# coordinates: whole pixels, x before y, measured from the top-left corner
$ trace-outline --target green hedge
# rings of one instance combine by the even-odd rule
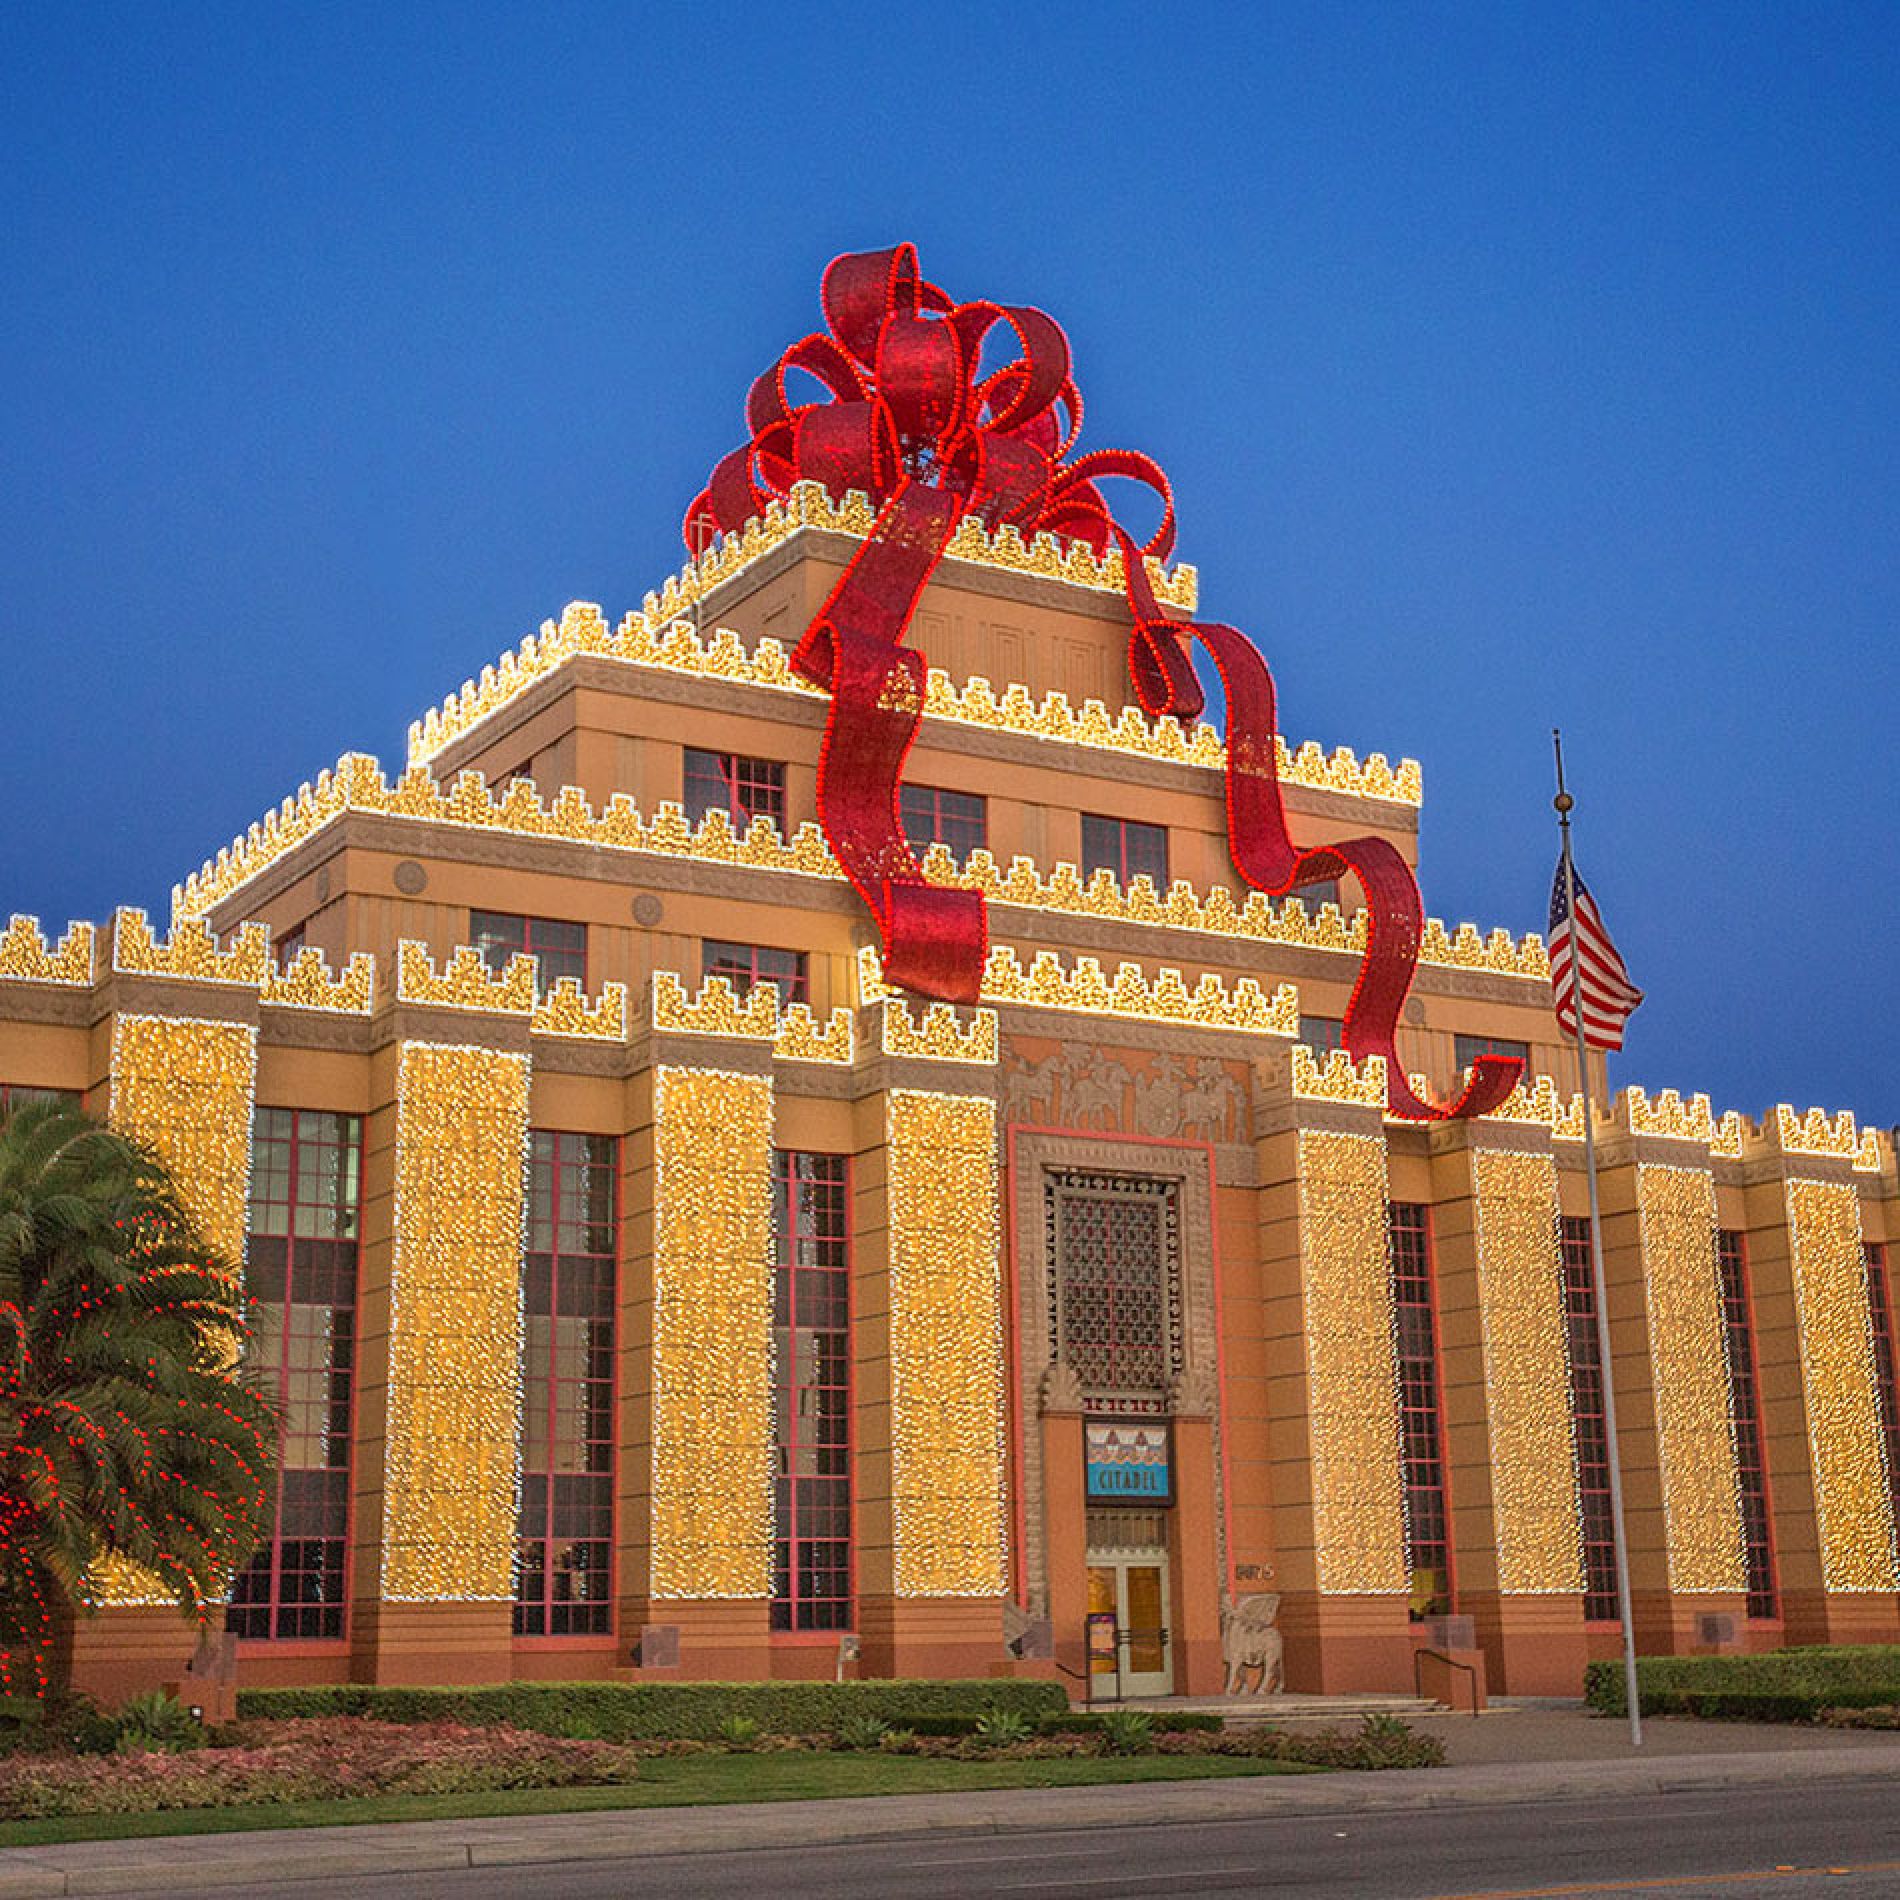
[[[1865,1708],[1900,1702],[1900,1646],[1816,1647],[1739,1655],[1638,1658],[1638,1688],[1643,1714],[1681,1714],[1728,1719],[1792,1722],[1812,1721],[1825,1708]],[[1593,1708],[1614,1716],[1626,1713],[1624,1670],[1620,1660],[1590,1663],[1586,1672],[1586,1698]]]
[[[505,1725],[558,1736],[598,1739],[718,1739],[721,1724],[735,1714],[756,1720],[765,1734],[825,1734],[851,1716],[874,1716],[899,1727],[929,1716],[979,1716],[991,1709],[1012,1710],[1030,1720],[1068,1708],[1066,1692],[1055,1682],[1003,1678],[976,1680],[869,1680],[843,1683],[798,1681],[751,1683],[651,1682],[523,1682],[463,1688],[419,1688],[362,1685],[244,1690],[238,1696],[239,1719],[284,1719],[349,1715],[403,1723],[450,1721],[476,1725]]]
[[[1150,1710],[1142,1712],[1151,1716],[1153,1729],[1158,1733],[1221,1732],[1225,1725],[1222,1716],[1202,1711],[1179,1710],[1175,1711]],[[1105,1732],[1106,1710],[1086,1710],[1073,1712],[1058,1712],[1044,1715],[1037,1724],[1039,1732],[1045,1734],[1097,1734]]]

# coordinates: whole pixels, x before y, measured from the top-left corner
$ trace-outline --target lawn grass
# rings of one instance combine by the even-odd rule
[[[0,1847],[290,1828],[772,1801],[1169,1781],[1267,1774],[1327,1772],[1299,1764],[1235,1756],[1064,1757],[1036,1760],[963,1761],[866,1753],[714,1754],[658,1757],[642,1763],[640,1780],[624,1786],[501,1791],[460,1795],[417,1796],[53,1818],[0,1823]]]

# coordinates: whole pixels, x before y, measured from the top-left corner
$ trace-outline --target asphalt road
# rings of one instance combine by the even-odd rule
[[[1537,1900],[1553,1896],[1657,1893],[1734,1900],[1826,1893],[1847,1900],[1900,1895],[1900,1781],[1860,1779],[1782,1788],[1701,1789],[1669,1794],[1352,1815],[1321,1814],[1093,1830],[927,1836],[837,1845],[595,1861],[559,1861],[443,1873],[375,1875],[357,1883],[288,1880],[247,1889],[253,1900],[304,1900],[341,1891],[395,1900],[762,1900],[809,1895],[832,1900],[956,1900],[1040,1895],[1062,1900],[1191,1895],[1355,1896],[1355,1900]]]

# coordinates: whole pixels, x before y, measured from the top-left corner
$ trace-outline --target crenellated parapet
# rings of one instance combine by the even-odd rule
[[[478,771],[463,771],[446,789],[421,765],[391,783],[367,756],[348,755],[327,775],[173,891],[175,919],[202,917],[346,810],[676,858],[843,881],[844,875],[817,825],[805,821],[789,839],[769,817],[754,818],[742,833],[719,808],[690,825],[677,801],[666,800],[648,817],[623,793],[597,813],[579,788],[565,787],[547,804],[525,778],[492,790]],[[1256,890],[1239,897],[1222,885],[1200,892],[1185,880],[1174,880],[1164,897],[1144,875],[1124,887],[1106,870],[1085,878],[1074,864],[1060,860],[1046,874],[1031,859],[1017,855],[1005,871],[987,850],[975,850],[961,867],[944,847],[934,844],[924,855],[925,876],[943,886],[980,890],[992,903],[1155,928],[1186,929],[1229,938],[1360,957],[1365,950],[1366,916],[1325,902],[1310,911],[1299,897],[1274,901]],[[1452,929],[1434,917],[1422,927],[1420,954],[1422,964],[1539,981],[1548,978],[1547,950],[1536,932],[1516,940],[1502,927],[1485,934],[1468,921]]]
[[[532,956],[515,955],[500,973],[491,971],[478,950],[467,945],[457,947],[439,971],[425,944],[405,939],[397,947],[395,1000],[401,1004],[530,1017],[535,1009],[536,964]]]
[[[879,1047],[885,1055],[994,1066],[999,1058],[998,1018],[993,1008],[977,1008],[966,1022],[947,1002],[931,1002],[914,1013],[909,1001],[899,996],[886,996],[879,1008]]]
[[[0,979],[88,988],[95,980],[97,932],[90,922],[71,923],[56,947],[51,943],[37,918],[15,913],[0,936]]]
[[[563,665],[581,656],[794,695],[817,696],[818,691],[793,672],[784,643],[768,635],[749,648],[735,631],[721,627],[704,636],[685,619],[650,627],[635,613],[611,629],[595,603],[575,602],[514,651],[409,730],[409,764],[432,766],[444,750]],[[1132,705],[1111,713],[1103,701],[1090,697],[1077,705],[1059,688],[1037,698],[1021,683],[996,684],[979,674],[960,684],[934,666],[927,673],[924,717],[1047,742],[1221,772],[1227,759],[1222,736],[1205,722],[1186,727],[1171,714],[1150,718]],[[1417,807],[1422,801],[1422,767],[1409,757],[1394,766],[1381,751],[1361,757],[1345,746],[1329,752],[1310,740],[1293,749],[1276,735],[1277,766],[1283,782],[1347,796]]]
[[[261,989],[271,971],[269,937],[263,924],[252,922],[240,926],[227,946],[221,946],[207,925],[193,918],[180,921],[165,940],[157,939],[143,910],[122,907],[115,913],[111,934],[110,967],[117,973],[173,977],[212,983],[245,985]]]
[[[552,621],[410,728],[410,759],[427,761],[571,656],[585,652],[647,664],[653,647],[664,645],[699,603],[804,530],[819,530],[865,539],[876,521],[876,508],[856,490],[834,504],[817,483],[799,483],[786,503],[771,502],[765,512],[667,579],[616,627],[610,627],[594,603],[572,603],[558,623]],[[1045,532],[1026,542],[1012,525],[991,531],[980,519],[966,517],[944,553],[947,559],[1115,594],[1124,591],[1124,563],[1118,550],[1099,560],[1085,543],[1061,541]],[[1191,613],[1197,599],[1197,574],[1190,564],[1169,569],[1150,559],[1147,572],[1160,602]]]
[[[708,976],[692,994],[676,972],[655,971],[650,994],[650,1024],[654,1030],[673,1035],[706,1035],[768,1044],[778,1059],[849,1065],[855,1058],[855,1042],[851,1011],[839,1008],[821,1023],[806,1003],[781,1006],[777,989],[769,983],[757,984],[741,997],[724,975]]]
[[[1500,1120],[1533,1123],[1548,1127],[1555,1139],[1582,1141],[1584,1133],[1584,1103],[1580,1094],[1561,1095],[1553,1078],[1542,1075],[1521,1083],[1501,1105],[1482,1120]]]
[[[1747,1124],[1748,1146],[1794,1157],[1848,1160],[1857,1172],[1879,1173],[1882,1164],[1881,1145],[1875,1129],[1859,1130],[1853,1112],[1844,1109],[1831,1117],[1822,1108],[1812,1107],[1802,1113],[1782,1103],[1758,1124]]]
[[[575,978],[562,976],[536,1004],[532,1019],[532,1030],[538,1034],[586,1040],[625,1042],[629,1027],[628,991],[625,983],[605,982],[597,999],[588,999]]]
[[[266,1005],[368,1016],[373,1007],[376,964],[372,953],[354,952],[343,972],[334,975],[320,949],[306,945],[284,969],[268,971],[261,987],[261,999]]]
[[[1329,1050],[1323,1065],[1306,1044],[1296,1044],[1291,1051],[1291,1091],[1296,1100],[1348,1103],[1383,1110],[1388,1098],[1386,1067],[1383,1057],[1372,1056],[1357,1064],[1344,1049]]]
[[[1096,958],[1083,955],[1067,968],[1052,951],[1040,951],[1026,970],[1012,946],[993,946],[982,981],[982,1003],[1160,1022],[1288,1038],[1298,1036],[1298,992],[1292,984],[1280,985],[1270,999],[1255,979],[1244,976],[1231,985],[1206,972],[1191,991],[1179,969],[1163,965],[1151,979],[1140,965],[1123,961],[1110,978]],[[866,947],[858,957],[859,994],[867,1003],[895,994],[884,981],[875,951]]]
[[[1715,1117],[1707,1094],[1693,1094],[1686,1103],[1675,1089],[1665,1089],[1652,1100],[1641,1087],[1632,1086],[1620,1091],[1612,1106],[1610,1119],[1629,1134],[1696,1142],[1708,1148],[1713,1156],[1738,1159],[1742,1152],[1743,1118],[1733,1109]]]

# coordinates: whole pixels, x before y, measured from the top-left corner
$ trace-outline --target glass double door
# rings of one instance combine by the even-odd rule
[[[1165,1551],[1091,1550],[1088,1555],[1088,1606],[1094,1639],[1090,1644],[1091,1695],[1096,1698],[1165,1696],[1173,1693],[1167,1557]],[[1114,1616],[1112,1648],[1105,1620]]]

